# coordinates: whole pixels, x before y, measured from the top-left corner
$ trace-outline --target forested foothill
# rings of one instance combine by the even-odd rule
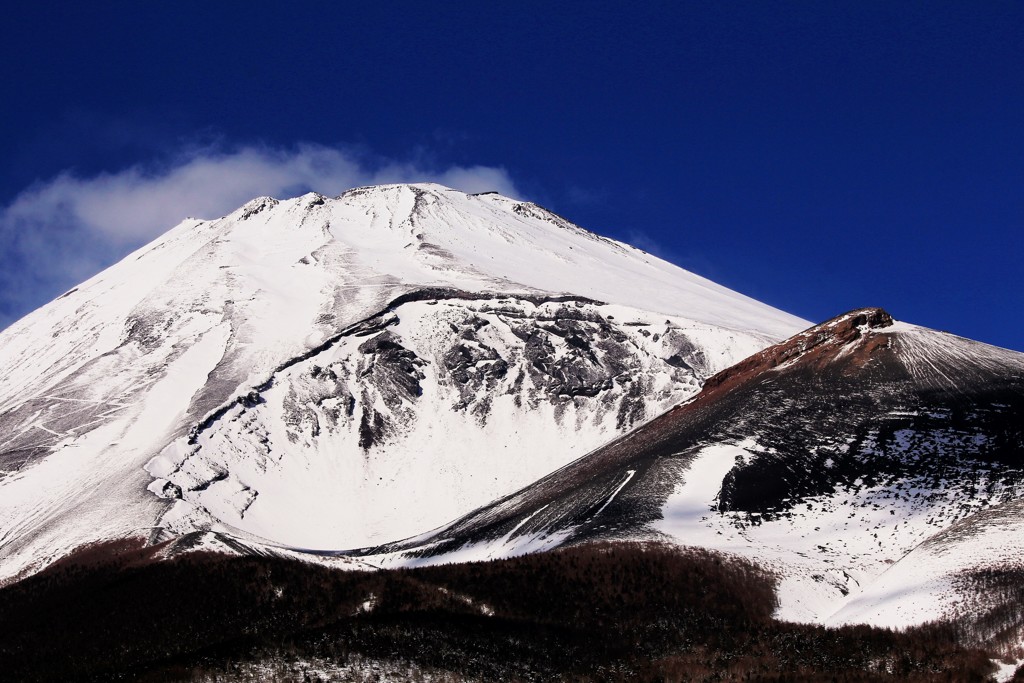
[[[747,562],[712,552],[638,543],[597,543],[498,561],[376,571],[343,571],[286,559],[194,552],[159,560],[160,547],[140,548],[124,543],[89,547],[0,592],[0,666],[7,680],[156,681],[199,680],[224,681],[253,680],[252,670],[279,672],[281,680],[333,680],[325,673],[284,674],[294,662],[356,663],[371,672],[356,680],[376,680],[369,663],[399,662],[412,677],[424,680],[859,681],[979,681],[992,672],[991,653],[961,644],[971,635],[955,624],[925,626],[901,632],[863,626],[834,629],[780,622],[771,618],[776,605],[773,577]]]

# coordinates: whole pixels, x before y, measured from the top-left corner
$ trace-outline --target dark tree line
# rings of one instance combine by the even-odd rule
[[[492,680],[791,681],[981,681],[991,668],[986,652],[961,645],[962,626],[937,625],[901,632],[865,627],[835,629],[778,622],[771,618],[776,605],[773,580],[750,563],[705,551],[636,544],[595,544],[500,561],[372,572],[339,571],[289,560],[193,553],[170,560],[153,561],[154,549],[106,546],[92,548],[0,592],[0,670],[8,680],[187,680],[205,672],[220,672],[230,681],[233,663],[302,659],[408,661],[425,670]]]

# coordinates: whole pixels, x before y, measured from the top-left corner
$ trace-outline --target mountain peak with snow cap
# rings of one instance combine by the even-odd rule
[[[281,200],[261,196],[217,220],[188,220],[0,333],[0,426],[0,580],[44,566],[78,545],[134,535],[153,541],[204,530],[222,531],[291,547],[340,548],[386,541],[426,530],[541,476],[694,394],[708,376],[808,324],[620,242],[596,235],[532,203],[494,194],[470,194],[426,183],[355,188],[333,198],[314,193]]]
[[[965,634],[1020,642],[1014,588],[1024,569],[1021,513],[1024,497],[1024,355],[897,321],[880,308],[856,309],[815,327],[619,242],[591,233],[538,205],[492,193],[470,194],[431,184],[358,187],[333,198],[311,193],[290,199],[256,198],[219,220],[189,220],[0,333],[0,584],[17,581],[57,562],[164,562],[198,550],[211,568],[230,553],[359,570],[496,559],[598,542],[597,555],[622,542],[643,555],[650,541],[699,550],[708,561],[745,562],[766,572],[764,608],[787,620],[900,627],[952,618]],[[274,618],[289,588],[274,584]],[[474,599],[435,586],[464,607]],[[355,615],[375,609],[375,587]]]

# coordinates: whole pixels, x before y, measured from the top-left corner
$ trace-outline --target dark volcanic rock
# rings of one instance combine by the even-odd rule
[[[413,352],[401,345],[393,335],[386,331],[359,345],[358,349],[365,357],[365,369],[360,373],[362,377],[371,376],[373,385],[380,390],[385,402],[390,406],[398,405],[404,400],[417,398],[423,393],[419,381],[425,378],[420,368],[424,363]]]

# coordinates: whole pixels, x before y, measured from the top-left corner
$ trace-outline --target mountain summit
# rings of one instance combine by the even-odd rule
[[[285,201],[259,197],[217,221],[189,220],[0,333],[0,581],[36,570],[83,544],[130,536],[157,541],[205,528],[291,547],[335,549],[385,542],[430,529],[533,481],[696,393],[704,380],[742,358],[805,327],[806,323],[626,245],[588,232],[538,206],[491,193],[470,195],[433,184],[356,188],[332,199],[313,193]]]

